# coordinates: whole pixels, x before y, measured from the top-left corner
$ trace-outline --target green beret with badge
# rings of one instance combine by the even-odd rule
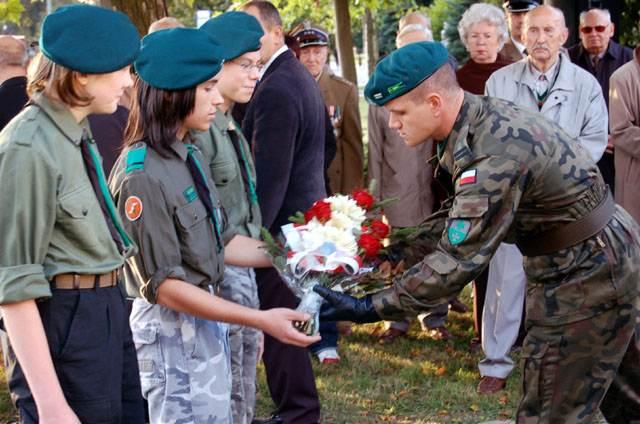
[[[211,36],[223,47],[224,53],[224,60],[230,60],[240,56],[245,53],[259,50],[261,46],[261,42],[264,32],[260,24],[256,18],[244,12],[230,11],[209,20],[199,28]]]
[[[140,39],[137,29],[125,14],[100,7],[82,4],[62,6],[45,18],[42,25],[40,40],[40,48],[44,56],[53,62],[69,69],[88,74],[97,74],[114,72],[131,64],[138,55],[140,47]]]
[[[443,65],[448,61],[448,53],[445,47],[439,42],[415,42],[407,45],[393,52],[378,63],[371,77],[365,87],[364,94],[368,101],[381,107],[388,102],[410,91],[432,75]]]
[[[208,80],[219,72],[223,63],[224,49],[207,33],[198,29],[184,28],[175,28],[153,32],[142,39],[142,45],[139,57],[134,63],[136,71],[141,79],[153,87],[165,90],[180,90],[190,88]]]

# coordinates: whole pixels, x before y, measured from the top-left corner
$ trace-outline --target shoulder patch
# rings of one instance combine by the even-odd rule
[[[143,209],[143,205],[141,199],[136,196],[129,196],[125,202],[125,215],[129,221],[135,221],[141,217]]]
[[[467,237],[471,227],[471,221],[464,219],[454,219],[450,222],[447,234],[449,239],[450,244],[454,246],[461,244]]]
[[[459,181],[460,186],[469,184],[473,184],[476,183],[477,177],[477,171],[476,169],[473,169],[465,171],[461,174]]]
[[[138,143],[135,147],[128,152],[126,158],[126,166],[125,173],[128,174],[135,170],[139,170],[144,169],[144,163],[146,155],[147,149],[146,144],[142,143]]]

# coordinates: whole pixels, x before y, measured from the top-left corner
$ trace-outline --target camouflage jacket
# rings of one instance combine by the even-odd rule
[[[480,97],[465,92],[464,101],[451,133],[438,146],[439,172],[450,175],[452,196],[439,211],[424,222],[426,233],[413,248],[429,253],[394,282],[393,286],[373,295],[374,306],[382,318],[393,319],[426,310],[451,298],[482,271],[501,242],[514,243],[580,219],[597,206],[606,194],[606,187],[596,165],[585,150],[558,126],[536,113],[523,110],[512,104],[498,99]],[[552,325],[584,319],[611,305],[636,295],[638,282],[626,276],[638,271],[638,226],[621,208],[616,207],[614,218],[602,231],[582,242],[553,254],[525,258],[524,265],[528,280],[527,295],[527,320]],[[409,246],[409,256],[417,256]]]

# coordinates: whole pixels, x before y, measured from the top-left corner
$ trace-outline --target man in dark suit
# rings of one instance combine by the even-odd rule
[[[273,4],[265,1],[250,1],[242,6],[242,10],[256,17],[262,25],[265,35],[262,40],[261,61],[264,65],[260,81],[246,111],[242,125],[243,131],[253,150],[257,176],[257,193],[264,224],[274,235],[280,232],[280,226],[288,223],[288,217],[307,208],[326,195],[324,176],[325,111],[323,99],[316,82],[285,44],[280,14]],[[264,361],[269,389],[277,407],[276,418],[267,422],[302,423],[318,423],[320,407],[309,355],[306,349],[285,345],[265,335]],[[296,307],[297,299],[273,269],[256,270],[261,308],[284,307]]]

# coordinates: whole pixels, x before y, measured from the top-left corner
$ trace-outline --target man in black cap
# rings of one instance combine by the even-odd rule
[[[524,18],[527,12],[538,6],[539,2],[535,0],[519,0],[515,1],[507,0],[502,4],[506,12],[509,29],[510,37],[505,43],[503,48],[500,53],[514,62],[523,59],[525,56],[524,52],[525,48],[523,38]]]

